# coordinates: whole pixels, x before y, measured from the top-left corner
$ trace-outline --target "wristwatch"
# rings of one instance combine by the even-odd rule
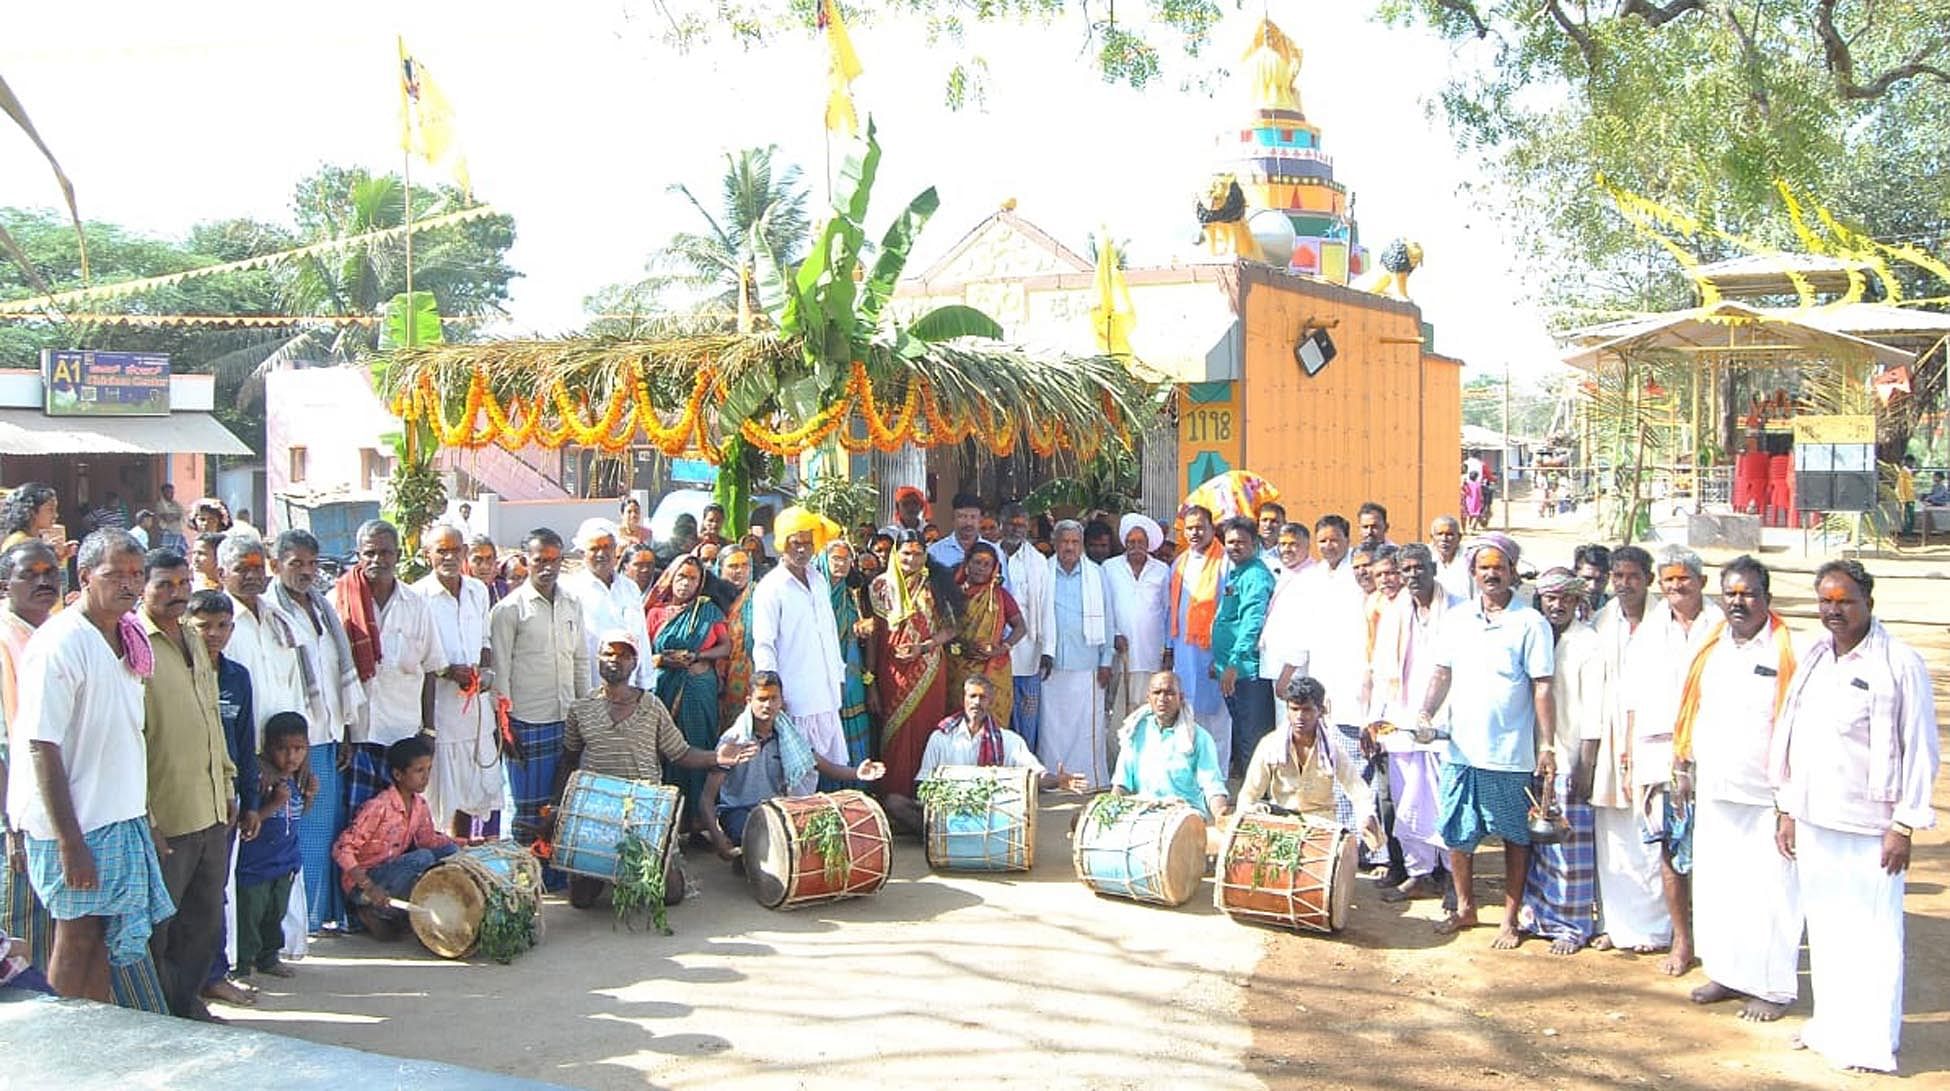
[[[1891,831],[1896,833],[1903,837],[1908,838],[1913,836],[1913,828],[1906,824],[1900,822],[1892,821],[1889,827]]]

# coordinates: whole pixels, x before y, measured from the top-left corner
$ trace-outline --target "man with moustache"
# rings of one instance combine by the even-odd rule
[[[424,600],[448,668],[433,677],[432,724],[435,746],[433,772],[427,796],[435,825],[459,838],[484,836],[498,830],[504,777],[491,702],[480,693],[489,687],[493,661],[488,639],[489,592],[483,583],[465,573],[467,548],[463,532],[450,525],[437,525],[426,530],[421,545],[431,571],[410,588]]]
[[[1303,582],[1291,591],[1303,600],[1295,604],[1305,621],[1306,674],[1321,682],[1327,690],[1326,722],[1334,725],[1328,739],[1343,750],[1358,769],[1367,764],[1359,748],[1360,732],[1367,720],[1361,692],[1368,670],[1368,635],[1365,602],[1371,587],[1364,588],[1351,555],[1348,521],[1341,515],[1329,513],[1317,519],[1313,536],[1320,560],[1299,577]],[[1336,786],[1337,819],[1349,829],[1357,828],[1353,802]],[[1277,691],[1284,692],[1288,679],[1282,678]]]
[[[1537,584],[1537,605],[1553,631],[1555,663],[1552,691],[1556,711],[1555,782],[1540,785],[1540,796],[1547,792],[1561,802],[1565,828],[1558,842],[1534,845],[1519,920],[1524,931],[1551,941],[1550,953],[1560,955],[1574,954],[1596,937],[1597,894],[1594,815],[1588,801],[1588,771],[1580,765],[1582,733],[1604,716],[1610,697],[1606,659],[1599,651],[1596,631],[1579,616],[1588,596],[1580,578],[1561,566],[1542,573]]]
[[[1435,739],[1418,743],[1412,731],[1400,729],[1413,725],[1436,668],[1436,648],[1444,618],[1465,601],[1449,594],[1437,583],[1435,559],[1427,545],[1412,543],[1402,548],[1397,558],[1404,586],[1377,626],[1368,702],[1376,718],[1398,730],[1364,736],[1363,745],[1385,751],[1390,813],[1383,815],[1390,844],[1390,884],[1381,891],[1380,899],[1390,903],[1441,895],[1446,851],[1437,833],[1444,743]],[[1449,716],[1446,702],[1431,717],[1431,729],[1447,731]]]
[[[393,744],[418,734],[433,735],[434,688],[437,678],[453,681],[454,676],[425,598],[400,585],[397,576],[401,542],[396,527],[382,519],[363,523],[356,532],[357,564],[334,588],[350,629],[369,624],[373,658],[370,672],[362,668],[359,673],[366,678],[364,709],[352,728],[353,759],[348,780],[348,811],[356,816],[366,802],[391,784],[387,751]]]
[[[1027,633],[1009,649],[1014,693],[1009,728],[1022,737],[1033,751],[1039,742],[1041,691],[1041,650],[1045,642],[1044,621],[1052,588],[1049,559],[1029,544],[1030,517],[1021,503],[1004,504],[1000,512],[999,531],[1004,581],[1018,605]]]
[[[1173,559],[1167,595],[1167,643],[1162,667],[1177,674],[1182,702],[1191,709],[1192,718],[1216,740],[1231,737],[1231,719],[1213,667],[1212,628],[1218,612],[1226,561],[1222,546],[1216,539],[1212,512],[1201,505],[1187,505],[1181,512],[1187,548]]]
[[[626,629],[643,647],[649,644],[641,595],[635,584],[618,573],[618,531],[608,519],[592,518],[584,521],[577,530],[574,543],[584,551],[584,568],[561,578],[559,587],[577,599],[583,611],[583,631],[590,644],[588,652],[593,671],[597,650],[593,642],[598,634],[613,628]],[[640,663],[635,684],[644,688],[652,685],[651,671],[647,663]],[[585,686],[592,688],[597,684],[593,673]],[[700,537],[700,549],[708,540]]]
[[[204,642],[182,624],[192,589],[192,570],[187,558],[174,550],[151,550],[145,561],[146,580],[138,616],[152,652],[152,668],[144,686],[144,739],[146,756],[148,809],[154,832],[167,842],[160,862],[166,887],[178,913],[158,924],[149,941],[173,1015],[207,1021],[213,1019],[200,995],[221,935],[224,891],[229,869],[229,831],[239,819],[234,767],[220,718],[217,673]]]
[[[1227,519],[1221,531],[1229,568],[1212,632],[1213,663],[1232,723],[1232,738],[1217,741],[1220,768],[1243,777],[1260,741],[1273,727],[1271,682],[1261,677],[1259,658],[1261,640],[1275,579],[1258,557],[1257,527],[1247,518]]]
[[[1914,831],[1935,825],[1931,794],[1939,763],[1938,730],[1928,667],[1919,653],[1893,636],[1874,615],[1873,578],[1857,561],[1830,561],[1817,571],[1816,590],[1823,634],[1798,661],[1795,678],[1774,732],[1769,765],[1777,811],[1776,845],[1810,881],[1801,884],[1815,1011],[1795,1044],[1818,1051],[1832,1064],[1858,1070],[1895,1071],[1903,1016],[1905,945],[1903,900]]]
[[[1692,902],[1697,948],[1709,981],[1689,994],[1696,1005],[1745,997],[1739,1018],[1760,1022],[1776,1021],[1796,997],[1802,918],[1794,863],[1774,850],[1775,825],[1768,759],[1775,722],[1796,670],[1796,650],[1783,620],[1772,614],[1768,571],[1755,558],[1743,555],[1725,565],[1720,572],[1724,621],[1714,627],[1688,669],[1674,729],[1671,793],[1675,803],[1694,808]]]
[[[1444,514],[1433,519],[1430,526],[1430,542],[1437,564],[1437,581],[1445,591],[1459,599],[1468,599],[1474,591],[1466,560],[1461,550],[1462,528],[1458,519]]]

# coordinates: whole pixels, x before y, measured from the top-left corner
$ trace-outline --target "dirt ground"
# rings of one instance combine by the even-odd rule
[[[1937,781],[1938,829],[1918,834],[1907,891],[1906,1015],[1900,1076],[1849,1075],[1832,1070],[1818,1056],[1786,1047],[1812,1010],[1804,955],[1801,997],[1785,1018],[1768,1026],[1739,1021],[1736,1002],[1700,1009],[1685,994],[1705,980],[1698,969],[1676,980],[1657,971],[1658,956],[1589,951],[1558,958],[1534,938],[1512,953],[1489,949],[1493,926],[1446,938],[1431,933],[1440,907],[1424,900],[1410,908],[1382,903],[1363,880],[1348,930],[1334,938],[1275,934],[1248,990],[1247,1013],[1255,1034],[1247,1067],[1273,1088],[1591,1088],[1629,1086],[1726,1089],[1766,1087],[1950,1087],[1950,834],[1944,827],[1950,799],[1950,764]],[[1931,664],[1940,726],[1950,723],[1950,554],[1942,550],[1912,559],[1871,559],[1877,611],[1897,636],[1919,648]],[[1796,631],[1814,630],[1811,570],[1818,564],[1793,553],[1767,549],[1761,558],[1774,569],[1775,604]],[[1580,536],[1566,527],[1520,529],[1526,565],[1566,563]],[[1477,890],[1488,926],[1501,920],[1501,864],[1494,850],[1479,854]]]
[[[1559,959],[1534,940],[1513,953],[1488,950],[1491,928],[1444,940],[1431,934],[1435,905],[1385,906],[1363,881],[1348,930],[1338,937],[1294,936],[1236,924],[1212,910],[1209,881],[1186,907],[1167,909],[1094,897],[1073,878],[1066,835],[1075,800],[1046,796],[1035,871],[1023,876],[931,875],[915,842],[898,846],[893,881],[874,898],[782,914],[758,908],[742,883],[707,854],[692,869],[703,896],[672,911],[673,937],[623,931],[606,914],[548,904],[546,941],[510,967],[436,959],[410,941],[386,947],[361,937],[320,941],[291,982],[272,982],[259,1009],[221,1009],[237,1023],[323,1042],[584,1087],[815,1087],[889,1084],[1065,1087],[1574,1088],[1642,1085],[1693,1088],[1882,1086],[1888,1077],[1844,1076],[1785,1044],[1809,1013],[1807,992],[1785,1020],[1766,1027],[1739,1022],[1731,1003],[1700,1011],[1684,997],[1703,977],[1664,978],[1652,957],[1590,952]],[[1909,887],[1907,1009],[1902,1084],[1950,1087],[1950,839],[1942,828],[1920,835]],[[1927,558],[1876,561],[1878,613],[1931,658],[1942,722],[1950,664],[1950,550]],[[1811,562],[1775,550],[1777,604],[1797,628],[1811,628]],[[1565,561],[1580,534],[1564,525],[1519,534],[1539,565]],[[1492,851],[1479,863],[1479,896],[1493,925],[1501,892],[1485,877],[1500,870]]]

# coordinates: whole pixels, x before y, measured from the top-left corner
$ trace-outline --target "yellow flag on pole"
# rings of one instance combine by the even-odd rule
[[[838,7],[834,0],[820,0],[817,25],[824,31],[829,49],[828,75],[829,91],[825,114],[826,127],[830,134],[844,132],[848,136],[857,136],[859,129],[857,114],[851,98],[850,85],[863,71]]]
[[[1129,336],[1136,323],[1135,312],[1128,285],[1122,269],[1116,245],[1106,229],[1100,234],[1095,275],[1095,285],[1098,302],[1091,312],[1093,328],[1100,352],[1109,355],[1130,356],[1132,352]]]
[[[401,117],[403,150],[423,160],[435,170],[450,176],[466,197],[471,199],[471,185],[465,158],[462,152],[451,106],[418,60],[411,56],[400,37]]]

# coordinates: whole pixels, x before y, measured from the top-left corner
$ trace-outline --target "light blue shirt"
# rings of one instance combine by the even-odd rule
[[[1435,663],[1452,674],[1446,703],[1452,721],[1448,760],[1479,769],[1526,772],[1535,770],[1535,725],[1534,682],[1551,680],[1554,672],[1554,638],[1548,623],[1538,611],[1513,601],[1504,611],[1486,615],[1479,596],[1446,612]]]
[[[1051,561],[1054,614],[1054,669],[1061,671],[1090,670],[1111,665],[1113,654],[1114,619],[1110,615],[1111,607],[1108,588],[1105,588],[1104,642],[1095,646],[1087,642],[1084,621],[1083,581],[1086,566],[1092,564],[1085,558],[1079,558],[1075,571],[1066,572],[1060,561]]]
[[[1206,819],[1212,819],[1207,800],[1228,795],[1223,774],[1219,768],[1216,747],[1210,734],[1182,715],[1177,725],[1160,729],[1155,714],[1147,709],[1134,727],[1128,742],[1121,747],[1112,785],[1134,795],[1158,798],[1180,798],[1195,807]],[[1194,733],[1192,744],[1187,746],[1180,733],[1188,729]]]
[[[927,548],[928,556],[933,562],[952,569],[961,565],[965,559],[967,551],[952,533],[943,537]],[[1006,565],[1002,565],[997,571],[996,580],[1006,586]],[[987,542],[995,550],[998,557],[1004,557],[997,543]],[[986,542],[986,540],[977,538],[977,541]]]

